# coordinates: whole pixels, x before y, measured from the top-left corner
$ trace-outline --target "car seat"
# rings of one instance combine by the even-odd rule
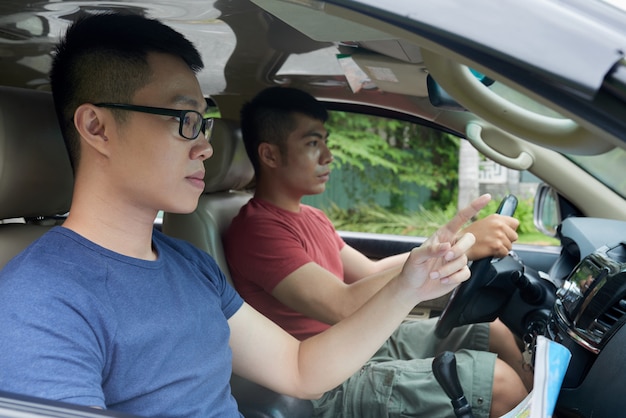
[[[163,213],[162,231],[171,236],[187,240],[199,248],[212,255],[232,285],[232,281],[222,245],[222,236],[241,207],[252,197],[252,193],[244,189],[253,181],[254,171],[246,153],[238,123],[231,120],[215,119],[211,142],[214,149],[214,155],[205,161],[205,189],[199,200],[198,208],[190,214]],[[313,411],[312,402],[279,394],[238,376],[233,375],[231,382],[232,393],[238,402],[240,411],[246,418],[299,418],[310,417]]]
[[[73,186],[73,176],[54,110],[52,97],[49,92],[5,87],[0,87],[0,268],[32,242],[55,225],[61,223],[70,206]]]

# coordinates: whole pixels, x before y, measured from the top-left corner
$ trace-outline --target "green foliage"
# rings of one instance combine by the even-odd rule
[[[418,211],[408,214],[393,213],[389,210],[376,205],[360,205],[353,209],[349,210],[344,210],[334,205],[324,211],[333,223],[336,229],[349,231],[414,236],[427,236],[431,234],[441,225],[445,223],[449,219],[445,210],[425,211],[427,210]]]
[[[385,191],[391,194],[389,209],[398,212],[403,210],[407,192],[406,184],[415,184],[425,187],[431,191],[430,199],[435,206],[448,204],[456,195],[459,139],[455,136],[440,132],[414,124],[396,120],[343,112],[330,112],[330,118],[326,125],[331,134],[329,144],[335,159],[335,167],[355,172],[371,196],[359,196],[359,201],[373,202],[373,195],[378,192]],[[352,198],[357,198],[356,189],[348,189],[347,194]]]

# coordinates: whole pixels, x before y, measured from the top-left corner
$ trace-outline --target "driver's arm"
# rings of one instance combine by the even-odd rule
[[[416,304],[425,300],[436,298],[449,292],[470,275],[465,254],[474,241],[472,234],[467,234],[453,245],[434,239],[427,244],[412,251],[400,274],[390,281],[351,316],[323,332],[302,342],[298,341],[246,304],[228,320],[231,331],[230,344],[233,355],[233,372],[281,393],[303,398],[316,398],[345,380],[367,361],[397,327]],[[451,222],[447,228],[455,227],[458,223]]]
[[[271,294],[286,306],[309,317],[328,324],[334,324],[350,315],[360,307],[398,273],[409,253],[404,253],[376,261],[372,261],[350,246],[345,245],[340,253],[344,269],[345,284],[333,274],[316,263],[308,263],[292,272],[274,287]],[[483,248],[475,252],[473,256],[478,257],[483,254],[494,256],[500,255],[491,248],[511,248],[510,236],[517,240],[515,229],[519,223],[515,218],[499,215],[491,215],[473,223],[463,231],[481,235],[477,240]],[[358,274],[371,273],[365,277]]]
[[[400,272],[400,264],[396,267],[377,274],[372,275],[350,284],[345,283],[333,274],[316,263],[309,262],[288,275],[276,285],[272,291],[273,296],[285,305],[309,317],[328,324],[334,324],[352,314],[394,277]],[[403,258],[406,260],[406,253]]]
[[[352,283],[367,277],[382,273],[383,276],[387,276],[388,279],[399,272],[399,269],[408,257],[408,253],[403,253],[376,260],[371,259],[347,244],[345,244],[340,253],[344,271],[344,281],[347,283]]]

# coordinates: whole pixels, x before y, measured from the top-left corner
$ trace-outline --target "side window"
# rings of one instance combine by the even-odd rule
[[[323,194],[304,197],[303,202],[324,210],[338,230],[416,236],[428,236],[455,213],[458,207],[467,205],[470,200],[483,193],[490,192],[494,199],[479,216],[486,216],[495,211],[500,200],[508,193],[516,194],[520,202],[515,216],[521,221],[519,231],[521,243],[556,244],[535,229],[532,217],[534,195],[540,180],[528,173],[507,169],[482,156],[466,141],[450,133],[411,122],[375,116],[331,110],[327,127],[330,131],[329,146],[334,156],[331,177]]]

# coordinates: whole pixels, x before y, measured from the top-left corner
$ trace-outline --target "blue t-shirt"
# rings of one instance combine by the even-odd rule
[[[229,383],[232,370],[228,320],[244,302],[228,283],[212,258],[186,242],[168,237],[155,229],[152,242],[159,258],[154,262],[124,256],[101,247],[66,228],[56,226],[9,263],[0,273],[0,390],[127,412],[143,416],[176,417],[240,417]]]

